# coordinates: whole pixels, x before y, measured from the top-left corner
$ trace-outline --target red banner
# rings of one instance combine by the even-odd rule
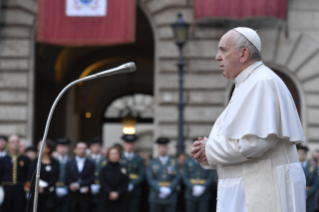
[[[135,15],[136,5],[135,0],[105,0],[106,8],[106,15],[97,17],[87,16],[88,17],[78,16],[66,16],[66,2],[69,0],[38,0],[38,16],[37,41],[40,42],[62,45],[75,46],[98,45],[110,45],[134,42],[135,40]],[[84,2],[83,4],[91,1],[88,0],[77,0],[79,3]],[[74,0],[77,5],[78,3]]]
[[[228,19],[235,18],[244,19],[244,18],[267,17],[274,17],[286,20],[287,16],[287,0],[194,0],[194,15],[196,19],[205,18],[224,18]]]

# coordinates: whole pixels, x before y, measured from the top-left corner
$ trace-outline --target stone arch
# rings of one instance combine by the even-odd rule
[[[262,57],[264,62],[270,67],[284,73],[292,79],[298,89],[301,100],[301,113],[303,126],[308,145],[312,146],[316,146],[315,142],[319,142],[319,68],[318,64],[319,58],[319,42],[309,34],[305,33],[295,32],[287,34],[285,30],[281,28],[277,28],[273,29],[267,29],[258,31],[263,43]]]
[[[55,46],[46,48],[45,52],[57,52],[54,64],[58,64],[58,66],[51,66],[55,68],[49,71],[54,76],[58,76],[58,80],[55,81],[55,89],[58,92],[69,82],[78,78],[83,71],[83,67],[87,67],[101,58],[116,58],[121,57],[122,61],[107,61],[110,63],[103,63],[91,70],[93,73],[117,66],[128,61],[133,61],[137,62],[139,71],[132,74],[141,74],[149,78],[146,80],[142,77],[136,77],[134,82],[139,84],[135,90],[139,90],[143,91],[147,88],[153,88],[153,77],[149,77],[151,69],[153,74],[154,67],[152,59],[154,59],[153,50],[149,50],[148,45],[150,41],[141,36],[141,30],[136,30],[137,36],[141,39],[136,39],[135,45],[139,41],[140,48],[144,48],[141,55],[136,54],[137,48],[133,44],[105,47],[83,47],[79,48],[63,47],[56,48]],[[87,139],[91,134],[85,134],[80,128],[87,128],[96,135],[101,133],[101,127],[93,127],[92,123],[102,123],[102,118],[96,117],[98,113],[102,113],[104,107],[110,99],[122,94],[123,90],[123,86],[119,85],[113,85],[114,92],[107,92],[111,83],[105,83],[106,87],[103,92],[96,92],[102,88],[104,80],[110,80],[109,77],[104,79],[99,79],[93,82],[89,82],[85,83],[81,86],[76,86],[64,95],[56,109],[56,113],[60,112],[60,116],[54,116],[52,120],[50,133],[52,138],[56,135],[65,135],[71,137],[73,141],[81,139]],[[143,30],[145,36],[153,38],[155,34],[153,25],[147,14],[140,4],[137,9],[137,16],[143,13],[143,20],[147,19],[149,23],[146,27],[143,21],[138,23],[144,30],[147,26],[148,31],[152,31],[152,37]],[[93,107],[96,113],[87,121],[81,113],[89,111]],[[122,83],[127,81],[128,76],[112,76],[112,79],[117,79]],[[66,55],[61,56],[69,56],[67,64],[57,55],[65,50]],[[89,57],[83,60],[83,56],[89,53],[97,55],[95,58]],[[42,125],[43,120],[38,121],[36,118],[37,125]],[[108,52],[103,52],[103,48],[110,48]],[[61,121],[60,117],[65,117],[66,121]],[[39,134],[39,128],[35,127],[37,130],[35,134]],[[65,106],[66,102],[70,102],[74,102]],[[142,60],[144,57],[151,60]],[[51,47],[56,49],[49,51]],[[129,52],[124,48],[130,48]],[[92,106],[92,102],[97,106]],[[46,118],[46,114],[41,116]],[[155,46],[152,40],[152,46]],[[101,54],[97,54],[98,50]],[[146,92],[152,93],[150,90]],[[34,45],[34,40],[31,45]],[[77,125],[70,127],[70,125]]]

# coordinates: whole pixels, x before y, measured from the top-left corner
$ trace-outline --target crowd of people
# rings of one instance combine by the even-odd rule
[[[106,149],[102,149],[102,140],[97,137],[93,138],[88,142],[77,142],[74,147],[73,154],[70,152],[71,142],[68,138],[61,138],[53,141],[48,138],[44,146],[41,164],[38,203],[38,212],[64,212],[68,211],[97,212],[120,212],[124,211],[135,212],[197,212],[203,212],[214,211],[216,207],[217,175],[214,170],[205,170],[193,159],[182,153],[176,158],[168,156],[168,147],[169,139],[160,137],[156,140],[159,157],[152,159],[144,152],[135,152],[134,143],[138,138],[134,135],[124,135],[122,144],[118,143]],[[8,137],[0,136],[0,179],[1,183],[0,192],[1,212],[21,211],[32,211],[38,151],[41,145],[41,140],[36,147],[21,148],[18,135],[12,135]],[[313,150],[311,160],[307,160],[308,147],[297,145],[299,159],[305,173],[307,198],[307,212],[314,212],[318,211],[319,194],[318,190],[319,150]]]
[[[55,141],[47,139],[42,153],[37,211],[42,212],[79,212],[120,212],[124,211],[135,212],[178,212],[191,211],[207,212],[215,209],[217,186],[217,176],[213,170],[204,170],[196,161],[185,154],[181,154],[175,158],[168,155],[168,148],[169,139],[160,137],[156,140],[159,157],[153,159],[144,152],[136,152],[134,142],[138,140],[136,135],[123,135],[123,143],[118,143],[106,149],[102,148],[103,142],[99,137],[95,137],[86,142],[81,141],[74,144],[67,138],[60,138]],[[33,207],[35,182],[38,154],[41,145],[41,141],[35,146],[21,147],[20,139],[16,134],[8,137],[0,136],[0,192],[1,212],[9,212],[32,211]],[[73,152],[70,150],[74,145]]]

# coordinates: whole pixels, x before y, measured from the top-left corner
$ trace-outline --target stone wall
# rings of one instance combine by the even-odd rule
[[[156,103],[155,136],[167,136],[176,141],[177,135],[178,111],[177,107],[178,97],[178,76],[176,64],[178,57],[178,50],[173,40],[173,33],[169,24],[175,22],[177,13],[182,13],[184,20],[191,24],[190,31],[190,39],[185,48],[184,53],[187,64],[184,76],[184,84],[185,118],[184,131],[185,141],[189,147],[191,139],[200,136],[207,136],[218,116],[226,106],[231,91],[232,83],[222,77],[217,62],[213,60],[217,52],[218,40],[230,27],[202,27],[199,21],[193,20],[193,8],[192,1],[182,0],[159,1],[155,0],[146,0],[141,3],[153,26],[156,39],[156,52],[155,87]],[[302,121],[308,145],[314,148],[319,144],[319,59],[319,25],[319,3],[315,0],[288,0],[288,17],[287,24],[274,23],[263,26],[254,24],[262,40],[262,52],[263,62],[270,67],[286,74],[294,81],[298,89],[301,100],[301,110]],[[173,142],[170,146],[175,147],[177,142]],[[176,149],[171,147],[172,153]]]
[[[190,39],[184,50],[185,59],[187,63],[184,76],[185,119],[184,130],[185,142],[189,147],[191,139],[200,136],[207,136],[216,119],[226,105],[231,91],[232,83],[222,77],[217,62],[213,60],[217,52],[218,39],[229,29],[224,28],[208,27],[202,27],[193,17],[193,5],[192,0],[140,0],[139,4],[148,17],[153,29],[155,40],[155,79],[154,90],[156,102],[155,107],[155,138],[159,136],[169,136],[175,142],[177,137],[177,128],[178,76],[176,64],[178,57],[178,49],[174,43],[172,30],[170,24],[175,22],[177,13],[182,13],[184,20],[190,23]],[[301,110],[302,122],[309,146],[315,147],[319,142],[319,24],[319,4],[317,0],[288,0],[288,18],[287,25],[276,25],[257,28],[263,43],[262,55],[264,63],[272,68],[285,73],[296,83],[301,99]],[[34,74],[33,59],[35,17],[37,5],[35,1],[29,0],[2,0],[1,20],[2,24],[0,46],[0,134],[6,134],[17,133],[23,137],[32,139],[33,79]],[[171,146],[174,147],[177,143],[172,141]],[[171,148],[173,154],[176,149]]]
[[[0,45],[0,134],[9,135],[15,133],[22,137],[32,142],[33,102],[33,80],[34,74],[33,59],[34,37],[35,16],[37,9],[36,2],[29,0],[3,0],[2,2],[0,16],[1,14]]]

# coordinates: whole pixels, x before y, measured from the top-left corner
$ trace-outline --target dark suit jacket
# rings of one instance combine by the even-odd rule
[[[80,188],[87,186],[90,187],[90,185],[94,183],[94,169],[95,171],[94,163],[92,162],[87,158],[85,161],[83,169],[81,173],[79,173],[77,165],[76,159],[73,159],[68,162],[66,166],[65,179],[65,183],[68,187],[71,183],[77,182],[78,184],[79,182]],[[72,193],[75,193],[71,191],[69,191]]]
[[[129,182],[128,171],[118,163],[113,163],[109,162],[106,166],[101,169],[99,179],[100,177],[101,190],[100,190],[98,206],[98,212],[126,212],[128,208],[127,199],[127,190]],[[109,195],[111,191],[115,191],[119,193],[119,198],[114,201],[109,200]]]

